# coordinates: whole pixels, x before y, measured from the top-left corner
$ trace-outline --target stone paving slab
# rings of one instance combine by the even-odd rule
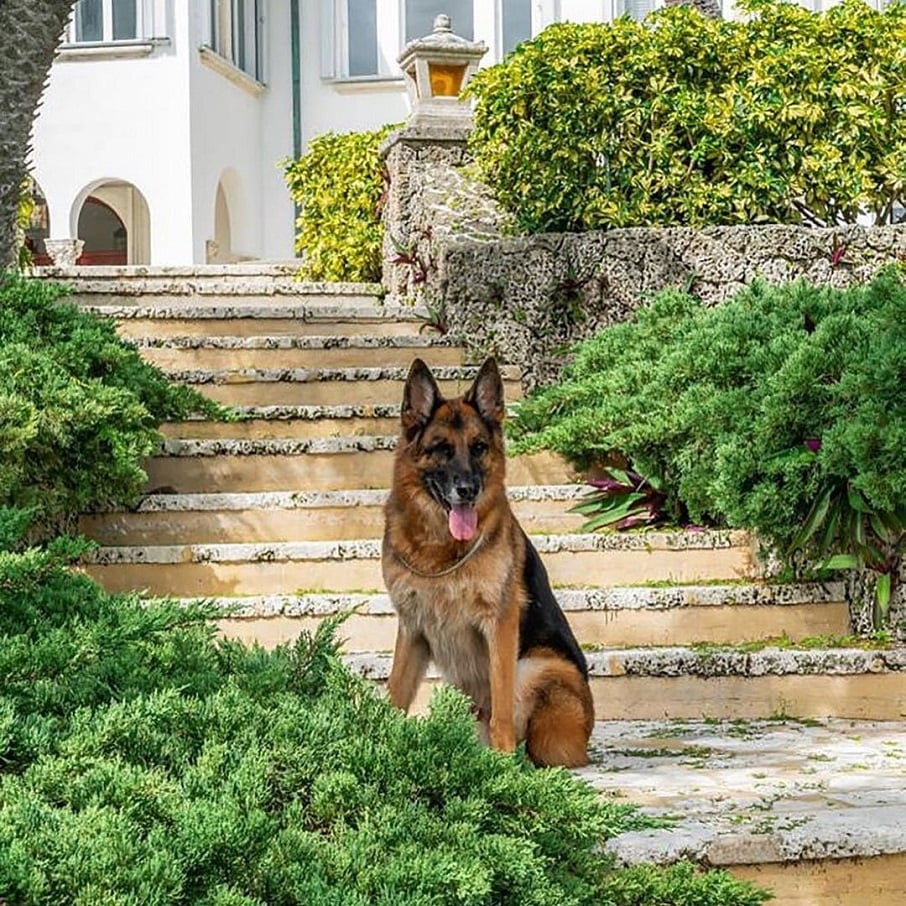
[[[683,859],[719,866],[865,857],[906,853],[906,722],[829,719],[820,721],[606,721],[597,723],[592,739],[592,765],[575,772],[603,794],[638,804],[648,813],[673,820],[667,828],[619,835],[606,845],[622,864],[649,862],[663,864]]]

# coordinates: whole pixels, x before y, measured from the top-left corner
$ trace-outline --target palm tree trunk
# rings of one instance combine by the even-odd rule
[[[30,133],[54,55],[75,0],[0,0],[0,270],[13,265],[17,258],[16,235],[15,228],[18,202],[27,170]]]

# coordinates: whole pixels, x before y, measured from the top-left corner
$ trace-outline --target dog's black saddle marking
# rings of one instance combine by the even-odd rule
[[[584,677],[588,677],[588,669],[585,657],[552,591],[546,570],[536,549],[525,535],[526,553],[524,580],[528,595],[528,603],[523,613],[520,626],[519,654],[521,658],[528,649],[542,646],[555,650],[575,665]]]

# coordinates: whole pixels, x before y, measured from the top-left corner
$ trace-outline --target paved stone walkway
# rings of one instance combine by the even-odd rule
[[[607,844],[622,863],[669,862],[684,858],[715,866],[786,862],[807,859],[862,857],[906,852],[906,722],[874,722],[843,720],[807,721],[781,720],[747,721],[598,722],[593,738],[592,765],[577,772],[603,793],[642,805],[647,813],[674,819],[669,828],[621,835]]]

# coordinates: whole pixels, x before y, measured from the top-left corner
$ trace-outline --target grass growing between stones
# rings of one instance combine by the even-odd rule
[[[864,650],[890,650],[898,647],[890,633],[881,631],[867,636],[847,635],[827,635],[792,639],[786,635],[756,640],[730,645],[707,642],[694,643],[691,648],[701,654],[724,652],[753,653],[769,649],[798,650],[812,650],[856,648]]]
[[[651,824],[634,807],[606,802],[566,771],[534,769],[523,756],[506,757],[478,745],[466,700],[447,689],[436,694],[429,717],[406,718],[342,665],[333,636],[336,620],[327,620],[316,634],[270,652],[217,639],[204,608],[111,595],[69,568],[84,546],[69,539],[13,554],[8,545],[23,527],[22,518],[0,511],[0,835],[0,899],[22,906],[73,904],[203,904],[207,906],[343,906],[464,904],[756,906],[768,895],[723,873],[702,873],[685,864],[671,869],[617,869],[600,850],[607,837]]]

